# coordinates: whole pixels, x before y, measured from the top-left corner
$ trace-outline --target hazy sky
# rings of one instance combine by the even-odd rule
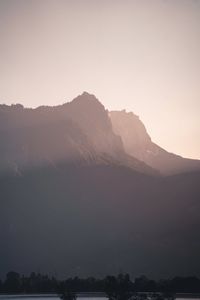
[[[84,91],[92,92],[108,109],[121,109],[125,108],[138,114],[145,124],[153,140],[170,151],[189,157],[200,158],[200,0],[0,0],[0,103],[21,103],[27,106],[35,107],[42,104],[54,105],[68,101]]]

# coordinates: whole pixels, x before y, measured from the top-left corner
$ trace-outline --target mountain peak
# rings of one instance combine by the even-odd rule
[[[105,108],[101,102],[96,98],[96,96],[85,91],[83,93],[79,95],[70,102],[70,104],[74,107],[79,107],[79,109],[83,110],[87,110],[88,112],[95,107],[97,108],[95,109],[105,110]],[[68,102],[67,104],[69,104]]]
[[[86,91],[85,91],[80,95],[83,96],[91,96],[97,98],[92,94],[91,94]]]

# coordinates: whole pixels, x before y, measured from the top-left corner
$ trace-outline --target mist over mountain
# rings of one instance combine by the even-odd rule
[[[200,249],[199,235],[200,223],[200,173],[188,167],[187,172],[165,177],[160,175],[159,170],[165,173],[172,172],[172,167],[164,169],[160,167],[162,155],[158,154],[158,164],[149,163],[152,159],[153,144],[142,123],[135,115],[122,112],[108,112],[95,96],[84,93],[71,102],[53,107],[42,106],[35,109],[27,109],[20,105],[0,105],[0,199],[1,203],[0,218],[0,240],[4,242],[0,248],[1,266],[1,276],[11,269],[21,273],[35,271],[55,273],[59,276],[102,276],[123,271],[135,276],[143,274],[157,278],[179,275],[200,275],[199,253]],[[155,145],[155,149],[164,150]],[[147,152],[150,158],[146,158]],[[168,163],[164,161],[162,166]]]
[[[126,152],[132,156],[144,162],[148,165],[158,170],[163,174],[167,175],[193,171],[200,170],[200,160],[190,159],[184,158],[176,154],[170,153],[159,146],[152,141],[144,125],[137,115],[132,112],[127,112],[124,110],[120,111],[113,111],[109,112],[109,114],[112,124],[114,132],[122,138],[123,145]]]

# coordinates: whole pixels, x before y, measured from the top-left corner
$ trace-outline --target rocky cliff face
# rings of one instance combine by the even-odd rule
[[[148,134],[144,125],[139,118],[139,117],[132,112],[127,112],[124,110],[120,111],[113,111],[109,112],[109,115],[112,123],[113,129],[116,134],[122,138],[123,144],[126,151],[126,152],[135,157],[143,161],[145,160],[148,154],[148,149],[149,149],[152,142],[150,137]]]
[[[67,103],[62,106],[57,108],[57,111],[62,115],[73,122],[78,125],[85,134],[90,141],[94,148],[98,153],[105,153],[116,156],[124,152],[123,144],[120,137],[115,135],[112,129],[112,125],[107,112],[102,104],[98,100],[95,96],[85,92],[81,95],[80,95],[71,102]]]
[[[177,155],[168,152],[157,145],[152,141],[144,125],[137,115],[131,112],[127,112],[124,110],[122,111],[111,111],[109,114],[112,124],[114,132],[122,138],[123,143],[125,151],[130,155],[144,162],[153,168],[157,169],[162,173],[167,175],[198,170],[200,170],[200,160],[195,160],[183,158]]]

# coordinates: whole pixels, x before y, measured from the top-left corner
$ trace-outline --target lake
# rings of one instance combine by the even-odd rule
[[[61,300],[59,296],[51,295],[26,295],[22,294],[24,295],[0,295],[0,300]],[[108,300],[108,298],[100,296],[99,297],[95,296],[86,297],[86,296],[81,295],[77,297],[77,300]]]
[[[60,297],[56,295],[50,295],[52,294],[46,295],[27,295],[24,294],[20,295],[0,295],[0,300],[60,300]],[[77,300],[108,300],[108,298],[100,296],[98,297],[96,296],[92,296],[88,297],[83,295],[78,295]],[[195,297],[178,297],[174,300],[200,300],[200,297]]]

